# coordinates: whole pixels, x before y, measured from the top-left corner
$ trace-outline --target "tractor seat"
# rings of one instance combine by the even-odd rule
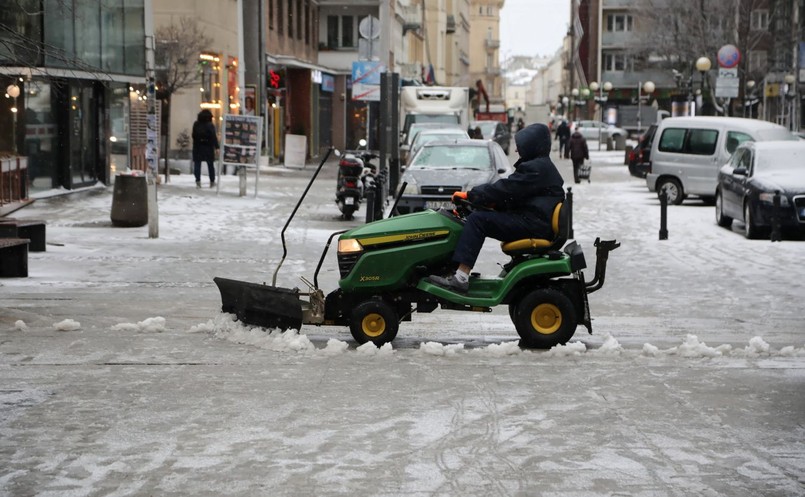
[[[552,231],[554,235],[552,239],[546,239],[530,238],[501,243],[501,248],[504,253],[511,256],[536,255],[541,255],[552,251],[561,249],[568,237],[568,215],[564,202],[560,202],[555,207],[552,215],[551,222]]]

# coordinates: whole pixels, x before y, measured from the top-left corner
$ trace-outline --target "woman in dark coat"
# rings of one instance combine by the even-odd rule
[[[197,188],[201,188],[201,161],[207,162],[210,181],[210,187],[215,187],[215,173],[214,162],[219,144],[215,127],[212,121],[213,115],[209,110],[205,109],[198,113],[197,120],[193,125],[192,136],[193,142],[192,157]]]
[[[589,154],[586,140],[579,131],[575,131],[570,137],[567,146],[573,165],[574,179],[575,183],[580,183],[579,172],[580,169],[584,163],[584,160],[589,160]]]

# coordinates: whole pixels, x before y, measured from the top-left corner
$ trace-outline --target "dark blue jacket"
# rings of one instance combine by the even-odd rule
[[[532,124],[515,134],[515,142],[520,158],[515,164],[515,173],[494,183],[476,186],[468,192],[468,199],[471,203],[492,207],[499,211],[507,211],[536,216],[537,218],[549,223],[555,206],[564,199],[563,179],[555,166],[549,157],[552,142],[550,131],[546,125]]]

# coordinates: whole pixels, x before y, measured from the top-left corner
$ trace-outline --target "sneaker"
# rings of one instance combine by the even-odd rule
[[[198,189],[202,188],[201,182],[199,181],[197,181],[196,184],[196,188]]]
[[[432,275],[426,279],[432,283],[449,290],[461,293],[467,293],[469,288],[469,282],[462,282],[456,279],[454,274],[446,278],[440,276]]]

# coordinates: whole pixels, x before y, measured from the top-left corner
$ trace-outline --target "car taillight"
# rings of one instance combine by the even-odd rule
[[[345,186],[349,188],[355,188],[357,184],[356,182],[352,181],[345,181]]]
[[[636,159],[636,155],[634,150],[633,150],[629,152],[629,160],[630,162],[635,160]]]

